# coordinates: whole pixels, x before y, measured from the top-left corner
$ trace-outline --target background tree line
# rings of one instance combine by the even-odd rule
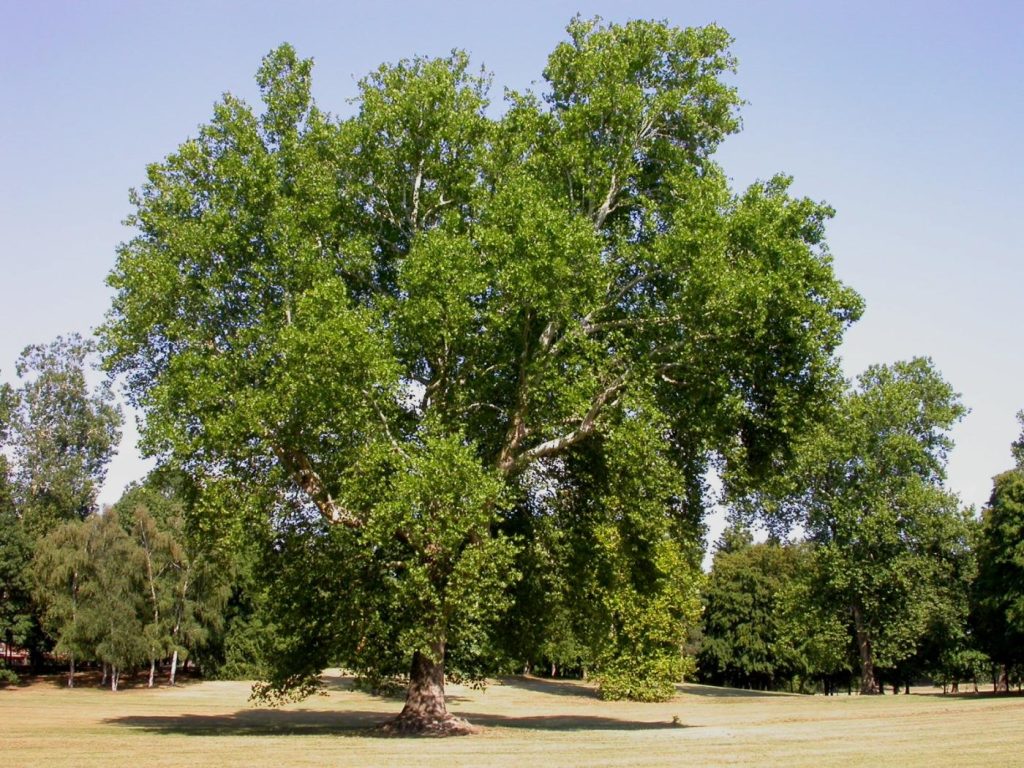
[[[154,684],[158,662],[169,662],[168,680],[173,685],[180,660],[208,644],[224,626],[224,613],[231,588],[231,560],[210,540],[189,527],[187,479],[168,473],[155,473],[144,483],[131,487],[113,508],[98,510],[95,499],[120,436],[121,415],[108,385],[89,386],[89,360],[96,346],[77,335],[26,348],[15,367],[22,386],[4,385],[0,393],[0,432],[5,453],[0,454],[0,638],[9,647],[29,650],[34,669],[44,668],[47,655],[67,661],[69,686],[74,684],[76,667],[87,661],[102,665],[103,677],[116,690],[122,672],[149,665],[149,686]]]
[[[676,644],[667,675],[650,655],[629,677],[655,682],[694,675],[704,682],[759,689],[830,692],[853,685],[866,694],[927,679],[953,689],[983,680],[1004,691],[1022,676],[1024,576],[1024,430],[1012,449],[1017,466],[995,478],[992,498],[979,520],[940,486],[945,455],[951,445],[944,433],[963,412],[957,397],[926,359],[868,370],[837,404],[833,416],[799,445],[797,462],[758,492],[740,497],[733,509],[735,521],[718,543],[712,570],[703,580],[688,577],[675,609],[625,596],[638,616],[635,643],[662,632]],[[317,615],[300,581],[288,587],[296,598],[289,618],[271,608],[260,566],[283,557],[259,507],[267,500],[247,499],[236,483],[197,480],[168,469],[158,470],[100,515],[94,498],[117,437],[120,418],[106,387],[85,383],[90,343],[73,336],[26,350],[16,368],[24,384],[2,391],[4,436],[1,559],[3,595],[0,629],[5,644],[53,653],[67,661],[70,686],[83,661],[100,665],[115,690],[122,672],[146,668],[151,686],[162,663],[172,685],[181,659],[194,655],[207,675],[260,676],[273,656],[290,650],[273,622]],[[547,559],[542,580],[519,582],[521,612],[505,617],[490,669],[583,677],[610,664],[637,664],[628,653],[616,654],[591,636],[617,592],[607,586],[628,575],[629,565],[603,554],[600,538],[582,551],[567,544],[565,533],[540,514],[541,531],[530,557]],[[607,483],[624,496],[636,493],[636,474],[650,467],[626,460],[596,477],[577,472],[588,484]],[[757,521],[770,530],[767,542],[755,544],[747,524]],[[679,639],[699,625],[698,641],[684,648]],[[644,696],[643,690],[620,690],[611,695]],[[223,515],[225,504],[235,504],[236,515]],[[669,624],[679,614],[688,617],[675,628]],[[685,562],[667,566],[688,573]]]
[[[882,693],[886,682],[897,692],[914,681],[930,680],[956,691],[963,682],[976,686],[983,678],[1002,691],[1022,678],[1020,598],[1024,565],[1020,550],[1024,527],[1024,470],[1019,449],[1024,435],[1013,445],[1017,467],[994,478],[993,496],[979,519],[941,486],[944,456],[951,446],[944,433],[962,411],[957,399],[926,360],[867,371],[840,404],[834,417],[806,439],[792,475],[776,478],[776,486],[735,508],[736,524],[721,538],[705,592],[699,664],[700,679],[712,683],[770,690],[830,691],[851,685],[864,694]],[[745,523],[758,516],[770,531],[768,541],[755,545]],[[784,538],[795,527],[798,533],[791,541]]]

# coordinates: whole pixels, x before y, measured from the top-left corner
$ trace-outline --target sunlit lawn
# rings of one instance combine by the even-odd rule
[[[379,737],[372,728],[401,709],[401,700],[375,697],[351,690],[348,679],[329,674],[327,695],[281,709],[254,708],[248,701],[249,684],[230,682],[189,683],[174,689],[133,687],[115,694],[89,685],[66,690],[55,677],[0,691],[0,766],[95,767],[130,766],[318,766],[542,766],[774,765],[797,766],[982,766],[1024,764],[1024,698],[983,695],[944,696],[936,692],[870,698],[772,695],[688,685],[680,687],[678,698],[664,704],[603,703],[586,684],[514,677],[479,691],[449,685],[449,709],[483,728],[477,736],[444,739]]]

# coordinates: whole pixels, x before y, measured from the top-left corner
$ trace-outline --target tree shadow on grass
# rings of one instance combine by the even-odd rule
[[[801,696],[801,694],[773,691],[763,691],[732,688],[687,683],[675,686],[678,694],[716,698],[757,698],[780,697]]]
[[[458,711],[456,715],[466,718],[471,723],[478,726],[550,731],[635,731],[672,729],[696,727],[673,721],[634,721],[594,715],[546,715],[514,717],[490,714]]]
[[[316,735],[346,737],[370,737],[395,738],[390,734],[382,732],[378,727],[393,718],[395,714],[376,711],[347,710],[343,711],[318,711],[308,710],[292,711],[253,709],[223,715],[129,716],[106,719],[105,724],[157,733],[197,736],[265,736]],[[631,721],[599,716],[551,715],[514,717],[484,713],[458,711],[453,713],[468,720],[473,726],[512,728],[545,731],[606,731],[615,730],[628,731],[669,729],[687,727],[679,723]]]
[[[73,689],[68,687],[67,673],[47,674],[26,677],[18,684],[22,686],[35,684],[46,685],[53,688],[71,691],[84,690],[110,690],[110,680],[103,681],[101,672],[92,670],[75,672]],[[204,683],[204,679],[189,675],[179,675],[174,686],[170,686],[165,671],[156,677],[153,688],[148,687],[148,669],[147,671],[123,675],[119,681],[118,692],[133,690],[147,690],[185,688]]]
[[[1018,698],[1024,698],[1024,691],[993,691],[989,688],[988,690],[980,689],[976,692],[972,690],[968,691],[950,692],[944,693],[941,689],[933,690],[912,690],[911,695],[925,697],[935,697],[941,699],[953,699],[963,701],[985,701],[990,702],[997,699]]]
[[[500,684],[510,687],[545,694],[563,696],[569,696],[595,699],[599,698],[598,690],[579,682],[560,681],[544,678],[516,676],[501,679]]]
[[[170,716],[152,715],[126,716],[106,719],[104,723],[133,729],[159,733],[169,733],[193,736],[254,736],[313,735],[361,736],[371,734],[375,728],[394,716],[388,713],[352,710],[340,711],[251,709],[238,711],[232,714],[210,715],[187,714]]]

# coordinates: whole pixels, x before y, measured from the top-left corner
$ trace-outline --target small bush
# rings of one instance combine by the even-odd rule
[[[670,700],[676,693],[675,684],[679,681],[681,672],[679,657],[657,656],[643,659],[620,658],[611,662],[598,676],[600,696],[606,700],[620,700],[624,699],[641,702],[657,702]]]

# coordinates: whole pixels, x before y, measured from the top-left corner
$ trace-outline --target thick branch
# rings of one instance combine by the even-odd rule
[[[364,389],[362,392],[367,401],[371,404],[381,423],[385,433],[394,450],[403,457],[407,455],[392,433],[386,416],[375,400],[370,391]]]
[[[587,413],[580,421],[578,426],[572,431],[565,435],[545,441],[515,456],[503,456],[499,464],[500,469],[507,474],[523,469],[535,460],[558,454],[589,437],[595,432],[598,419],[605,409],[614,405],[626,383],[626,376],[621,376],[595,396]]]
[[[309,457],[302,451],[276,447],[274,451],[285,470],[290,474],[296,483],[314,504],[325,519],[332,524],[341,524],[351,528],[360,528],[363,524],[362,520],[334,499],[313,467]]]
[[[424,163],[422,157],[418,164],[413,184],[412,195],[412,208],[410,218],[410,231],[415,231],[418,225],[418,217],[420,202],[420,194],[423,177],[423,169]]]
[[[521,337],[522,349],[519,359],[519,374],[517,383],[516,406],[510,418],[505,440],[497,464],[503,469],[514,462],[514,456],[522,440],[526,436],[525,417],[529,399],[528,394],[528,382],[529,378],[527,370],[530,357],[530,339],[531,317],[529,313],[524,320]]]
[[[648,274],[644,272],[639,275],[618,290],[615,295],[603,304],[590,312],[582,319],[581,324],[585,333],[589,336],[595,329],[594,320],[600,314],[615,307],[622,299],[638,286],[649,278]]]
[[[594,216],[595,226],[600,229],[608,216],[616,208],[615,201],[620,189],[617,173],[613,172],[610,182],[608,191],[604,200],[598,209]]]

